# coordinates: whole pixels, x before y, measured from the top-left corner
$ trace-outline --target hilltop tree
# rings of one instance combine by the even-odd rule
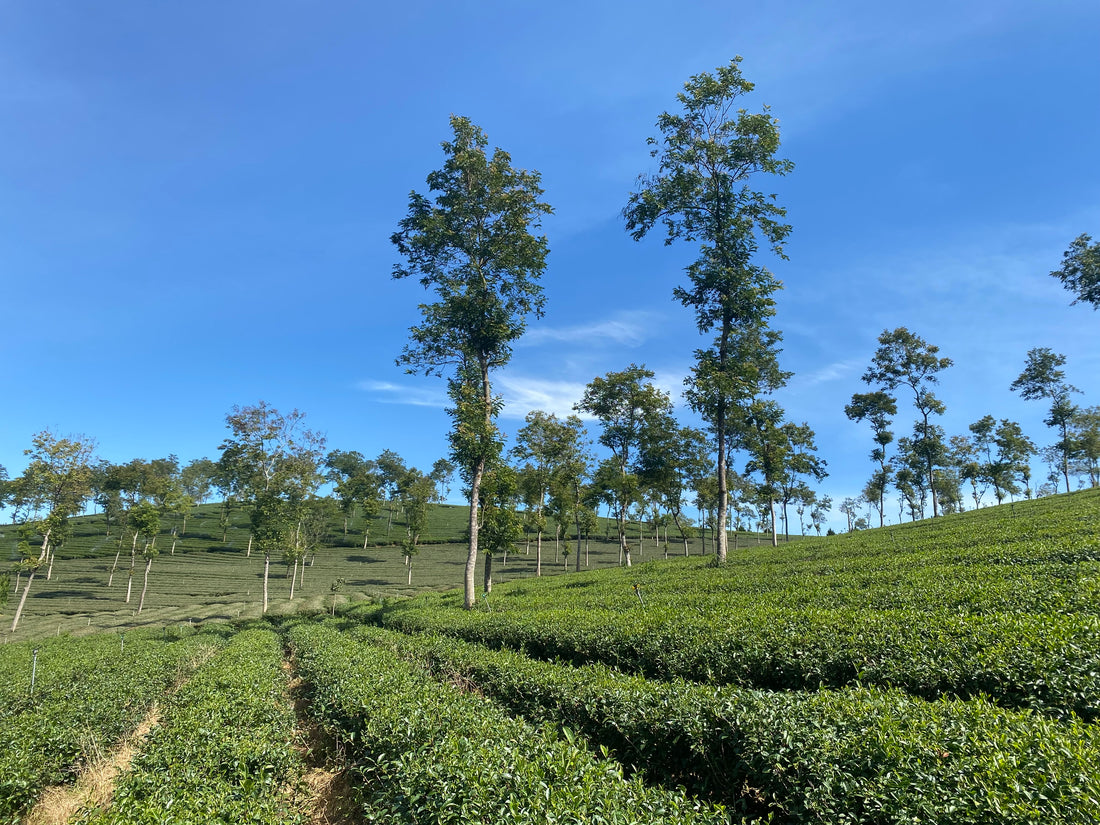
[[[408,571],[408,583],[411,587],[413,557],[419,552],[419,542],[427,524],[428,504],[436,499],[436,482],[428,475],[424,474],[415,468],[410,468],[399,484],[397,494],[405,515],[406,523],[406,536],[402,544],[403,553]]]
[[[867,420],[871,423],[875,445],[870,455],[872,461],[878,462],[879,467],[865,488],[868,500],[872,502],[880,515],[880,527],[884,526],[885,492],[891,480],[891,468],[887,456],[887,448],[894,439],[894,434],[890,429],[891,419],[897,412],[896,399],[887,392],[878,391],[867,393],[854,393],[851,402],[845,408],[845,414],[850,420],[857,421]]]
[[[605,476],[614,504],[621,556],[628,567],[632,565],[631,550],[626,535],[627,511],[637,497],[638,483],[636,462],[643,446],[651,436],[654,427],[659,427],[663,416],[670,415],[672,407],[668,394],[656,388],[649,380],[655,374],[643,366],[632,365],[624,371],[610,372],[594,379],[586,386],[582,399],[574,409],[591,414],[600,422],[603,430],[597,440],[612,452],[613,472]]]
[[[681,536],[685,556],[689,553],[688,532],[684,510],[687,492],[693,488],[697,480],[707,475],[710,465],[710,457],[705,434],[697,429],[678,426],[670,414],[658,418],[653,433],[642,446],[639,464],[641,476],[658,501],[671,516]]]
[[[891,391],[906,385],[914,394],[914,404],[921,416],[910,444],[910,451],[922,460],[928,489],[932,492],[933,517],[939,514],[934,468],[942,464],[947,456],[942,431],[930,423],[930,415],[943,415],[947,407],[932,393],[931,386],[938,383],[937,373],[951,366],[951,359],[938,357],[939,348],[928,343],[903,327],[885,331],[878,338],[879,346],[872,358],[872,363],[861,379],[871,385],[879,384],[884,391]]]
[[[325,458],[324,465],[327,469],[325,478],[334,484],[334,491],[338,498],[343,520],[343,534],[347,536],[349,520],[357,509],[364,515],[364,550],[369,538],[369,530],[371,521],[381,509],[382,490],[383,480],[375,462],[367,460],[357,451],[332,450]]]
[[[423,287],[436,293],[436,302],[421,305],[422,323],[411,328],[411,341],[397,361],[413,372],[440,375],[450,371],[449,394],[453,402],[452,454],[469,488],[469,543],[464,578],[464,603],[468,610],[477,603],[474,583],[478,546],[478,502],[483,476],[499,450],[499,435],[494,423],[500,405],[491,387],[491,373],[509,363],[514,342],[524,334],[528,317],[542,317],[545,298],[539,280],[546,266],[547,238],[534,234],[552,208],[541,200],[540,174],[513,168],[509,154],[498,148],[489,154],[486,134],[465,117],[451,116],[452,140],[441,144],[446,158],[442,168],[428,175],[427,184],[434,198],[412,191],[407,215],[390,238],[405,261],[393,267],[394,278],[418,277]]]
[[[1074,448],[1074,465],[1079,472],[1088,476],[1091,487],[1100,486],[1100,407],[1093,406],[1079,411],[1072,420],[1070,430],[1070,438]]]
[[[10,627],[13,634],[16,630],[33,581],[40,568],[50,560],[53,547],[61,543],[68,529],[68,519],[81,511],[92,490],[94,441],[83,436],[57,438],[47,429],[32,437],[32,447],[24,451],[30,462],[11,490],[16,507],[16,521],[23,519],[26,537],[20,545],[22,559],[18,570],[29,573]],[[41,537],[41,543],[37,552],[31,549],[28,538],[33,535]]]
[[[1091,235],[1083,234],[1075,239],[1064,254],[1062,265],[1059,269],[1052,271],[1050,275],[1060,280],[1065,288],[1076,296],[1070,305],[1082,302],[1092,305],[1094,310],[1100,308],[1100,242],[1092,243]]]
[[[1061,469],[1068,493],[1069,489],[1069,461],[1074,447],[1068,431],[1078,408],[1071,401],[1071,394],[1081,392],[1066,381],[1063,367],[1066,363],[1066,357],[1046,347],[1029,349],[1024,370],[1009,387],[1026,400],[1051,399],[1051,408],[1043,423],[1060,431],[1061,438],[1055,445],[1061,459]]]
[[[737,107],[754,87],[740,72],[740,56],[714,72],[692,76],[677,97],[683,114],[662,113],[656,122],[662,139],[650,138],[651,155],[660,160],[657,174],[641,176],[624,212],[627,228],[638,241],[660,222],[666,230],[665,245],[680,240],[699,243],[699,257],[687,267],[688,286],[675,289],[675,298],[695,311],[699,333],[714,336],[711,347],[695,351],[697,363],[689,382],[689,403],[702,416],[715,439],[716,456],[718,544],[717,557],[720,563],[726,560],[730,420],[733,409],[765,390],[738,358],[738,338],[760,338],[775,310],[773,295],[781,286],[776,277],[753,260],[762,242],[781,258],[790,226],[783,222],[787,212],[772,197],[753,189],[748,182],[757,175],[786,175],[793,167],[791,161],[775,157],[779,147],[778,124],[765,107],[756,114]]]
[[[997,448],[993,474],[997,477],[996,485],[1011,495],[1019,493],[1020,489],[1016,483],[1017,479],[1023,481],[1025,494],[1031,499],[1030,480],[1030,458],[1038,453],[1036,446],[1024,433],[1019,423],[1002,418],[994,434],[993,442]]]
[[[484,478],[484,483],[480,489],[480,507],[483,536],[484,561],[483,566],[483,593],[488,594],[492,591],[493,560],[496,556],[505,554],[521,536],[521,522],[516,510],[518,490],[515,469],[504,463],[500,462],[492,465]]]
[[[268,584],[271,554],[276,553],[281,557],[299,527],[305,503],[313,497],[322,480],[320,470],[325,438],[304,426],[305,414],[295,410],[285,415],[261,400],[257,405],[233,408],[225,420],[231,434],[222,444],[219,465],[234,490],[249,504],[253,541],[265,555],[262,612],[267,613],[269,597]]]
[[[151,502],[143,501],[136,506],[131,514],[131,525],[135,535],[135,540],[139,537],[144,540],[142,556],[146,563],[142,591],[137,612],[140,614],[143,608],[148,586],[148,579],[153,559],[159,553],[155,546],[156,538],[160,530],[160,513],[157,507]],[[125,602],[130,602],[135,566],[135,554],[132,549],[126,597]]]
[[[517,460],[527,462],[520,475],[519,485],[534,508],[531,522],[536,529],[536,575],[541,575],[541,549],[548,495],[556,491],[560,506],[556,509],[566,519],[575,513],[575,506],[579,504],[580,488],[586,468],[577,464],[582,457],[583,426],[577,416],[569,416],[564,422],[554,414],[539,410],[528,412],[524,425],[517,433],[515,446],[511,452]]]
[[[808,477],[820,483],[828,474],[826,461],[816,455],[815,433],[808,423],[796,424],[789,422],[782,425],[783,433],[787,446],[787,452],[784,464],[778,480],[779,501],[782,506],[782,518],[784,525],[785,539],[789,541],[789,519],[788,508],[791,503],[804,499],[812,500],[814,494],[802,477]]]
[[[180,470],[180,479],[184,492],[198,505],[204,504],[210,497],[217,471],[216,464],[208,458],[204,457],[192,461]]]

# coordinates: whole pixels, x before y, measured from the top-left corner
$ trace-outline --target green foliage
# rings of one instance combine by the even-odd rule
[[[80,822],[116,825],[138,825],[162,821],[166,811],[178,822],[227,822],[278,823],[303,821],[304,816],[291,805],[286,793],[302,770],[299,757],[292,746],[295,718],[286,696],[286,677],[281,670],[282,648],[276,633],[256,628],[236,633],[224,649],[169,698],[162,721],[154,730],[129,771],[119,779],[107,810],[86,813]]]
[[[633,774],[722,803],[740,815],[774,815],[789,823],[847,822],[858,823],[904,822],[915,816],[924,822],[1014,822],[1042,818],[1043,822],[1078,823],[1100,814],[1100,777],[1093,768],[1100,756],[1100,744],[1085,725],[1060,723],[999,709],[982,700],[922,702],[891,691],[856,689],[807,693],[777,693],[714,687],[679,681],[661,683],[596,665],[574,668],[437,637],[409,636],[364,628],[353,637],[394,650],[412,660],[425,663],[439,680],[466,683],[534,724],[558,724],[609,750]]]
[[[574,734],[531,725],[510,717],[486,699],[434,681],[429,675],[380,648],[364,646],[328,627],[301,625],[289,631],[301,669],[312,689],[312,708],[332,734],[339,737],[360,775],[364,820],[370,821],[441,824],[477,822],[540,823],[728,823],[725,812],[687,799],[681,794],[648,788],[637,780],[625,780],[617,763],[598,759]]]
[[[726,570],[696,563],[643,565],[634,572],[646,595],[646,610],[639,610],[625,571],[604,571],[573,581],[556,580],[499,587],[492,614],[460,615],[449,609],[445,598],[388,606],[383,621],[394,629],[443,631],[470,640],[578,663],[598,661],[661,678],[682,678],[772,689],[812,689],[860,684],[896,687],[923,698],[988,696],[1003,707],[1030,708],[1055,717],[1100,718],[1100,546],[1097,542],[1096,490],[1064,500],[1015,503],[1012,516],[994,507],[958,515],[942,526],[937,522],[859,533],[829,542],[807,540],[769,553],[754,551]]]
[[[186,672],[188,659],[215,640],[195,634],[179,642],[160,634],[137,632],[127,635],[124,649],[118,636],[103,635],[77,640],[62,637],[45,643],[10,645],[0,649],[0,792],[0,821],[15,823],[44,787],[69,782],[101,752],[110,748],[140,721],[152,704],[181,672]],[[29,692],[33,649],[39,649],[34,692]]]
[[[1049,274],[1062,282],[1063,286],[1075,296],[1071,306],[1081,302],[1092,305],[1094,309],[1100,308],[1100,242],[1093,243],[1090,235],[1082,234],[1073,241],[1063,256],[1062,266]]]

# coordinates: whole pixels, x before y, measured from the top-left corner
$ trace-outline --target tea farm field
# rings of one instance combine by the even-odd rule
[[[744,548],[720,568],[702,555],[553,576],[506,579],[472,611],[461,610],[461,594],[453,591],[357,600],[258,620],[198,623],[14,641],[0,647],[0,822],[171,823],[229,822],[560,823],[1099,823],[1100,812],[1100,491],[1086,491],[906,525],[772,548]]]

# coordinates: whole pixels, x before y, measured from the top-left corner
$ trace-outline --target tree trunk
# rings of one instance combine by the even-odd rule
[[[293,601],[295,590],[295,585],[297,580],[298,572],[299,560],[295,557],[289,597],[289,601]]]
[[[263,593],[262,614],[266,614],[268,607],[268,585],[270,561],[270,552],[265,549],[265,557],[263,583]]]
[[[131,598],[132,590],[133,574],[134,574],[136,559],[136,550],[132,548],[131,557],[131,561],[128,573],[127,595],[126,596],[125,603],[129,603]],[[135,547],[136,545],[136,539],[135,541]]]
[[[715,431],[717,435],[717,471],[718,493],[716,525],[720,527],[717,531],[716,560],[719,565],[725,563],[728,555],[728,538],[726,532],[728,501],[728,481],[727,476],[728,462],[726,434],[726,399],[719,397],[715,417]],[[732,319],[727,312],[723,317],[720,334],[718,371],[723,375],[727,368],[729,357],[729,340],[732,330]],[[712,533],[712,544],[716,533]]]
[[[475,582],[478,542],[478,502],[481,484],[485,469],[485,459],[479,459],[475,462],[472,476],[469,502],[469,535],[468,554],[464,571],[464,609],[473,609],[476,604]]]
[[[769,501],[771,519],[772,537],[772,547],[778,547],[777,527],[776,518],[775,501],[773,497]],[[725,532],[723,528],[723,533]]]
[[[11,633],[15,633],[28,596],[31,585],[35,576],[36,571],[32,570],[29,575],[26,583],[23,587],[23,592],[14,615],[11,627]]]
[[[249,558],[250,556],[253,540],[252,534],[250,534],[247,547],[246,554],[246,558]]]
[[[492,589],[492,571],[493,553],[486,553],[484,557],[484,593],[487,594],[491,593]]]
[[[407,583],[411,588],[412,563],[411,557],[407,557]]]
[[[537,577],[541,576],[541,558],[542,536],[541,526],[537,532],[536,547],[536,575]]]
[[[147,563],[145,568],[143,586],[139,602],[138,613],[139,615],[142,611],[147,591],[149,575],[153,557],[150,555],[147,559]]]
[[[364,533],[363,550],[366,550],[369,538],[369,530],[365,530]]]
[[[121,552],[121,548],[119,548],[116,554],[109,576],[108,587],[112,585],[114,575],[117,569],[118,562]]]

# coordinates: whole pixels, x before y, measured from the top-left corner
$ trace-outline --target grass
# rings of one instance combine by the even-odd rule
[[[261,611],[263,555],[255,551],[248,556],[249,532],[247,511],[235,509],[224,541],[219,519],[221,504],[198,506],[171,554],[173,522],[167,524],[156,542],[161,552],[153,561],[145,607],[140,615],[136,614],[144,570],[139,548],[130,603],[125,603],[131,539],[124,538],[112,587],[106,586],[119,545],[119,528],[112,524],[110,537],[102,514],[72,519],[73,534],[57,552],[50,580],[41,571],[36,577],[16,634],[8,632],[18,598],[14,593],[0,610],[0,640],[4,642],[64,634],[82,635],[95,632],[123,632],[128,629],[259,617]],[[401,512],[396,512],[389,530],[387,510],[371,522],[368,547],[363,549],[363,518],[351,518],[345,537],[342,518],[332,521],[323,547],[309,563],[292,604],[289,599],[290,581],[288,569],[273,557],[270,573],[270,612],[279,614],[301,610],[328,609],[332,602],[332,584],[343,579],[336,601],[389,598],[455,588],[461,584],[467,549],[463,538],[469,512],[465,506],[436,505],[432,509],[419,554],[413,558],[412,585],[398,542],[405,534]],[[494,584],[535,577],[535,539],[532,535],[529,549],[521,541],[507,559],[494,559]],[[618,548],[611,525],[605,521],[589,543],[588,570],[619,566]],[[564,562],[551,535],[543,538],[542,575],[547,576],[564,573]],[[636,527],[631,527],[636,562],[664,556],[648,529],[639,554]],[[11,525],[0,528],[0,552],[16,559],[17,532]],[[681,539],[673,532],[669,537],[669,554],[683,553]],[[758,544],[766,540],[762,535],[740,534],[741,543]],[[697,537],[689,541],[691,555],[703,554],[703,542]],[[575,569],[575,556],[570,558],[570,570]]]

